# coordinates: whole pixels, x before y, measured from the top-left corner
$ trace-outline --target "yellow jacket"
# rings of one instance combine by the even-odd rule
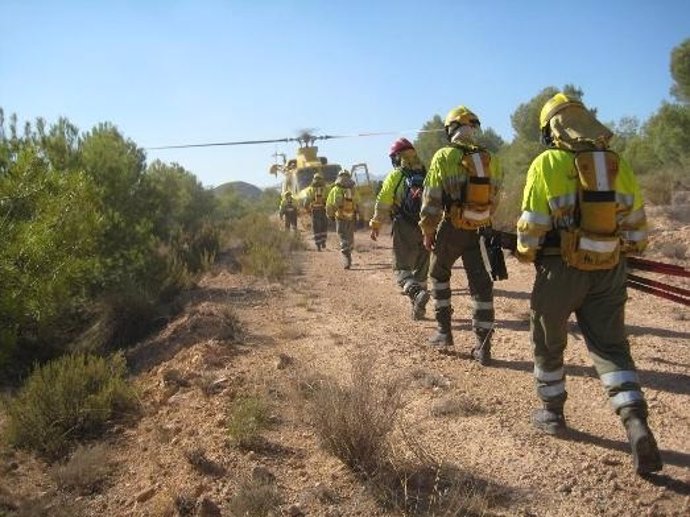
[[[449,216],[444,212],[448,208],[444,203],[462,202],[468,178],[468,170],[461,164],[464,154],[479,151],[485,151],[482,148],[465,144],[454,144],[439,149],[434,155],[428,172],[425,179],[422,206],[420,214],[420,226],[424,235],[434,235],[438,225],[444,216]],[[492,213],[495,208],[497,195],[502,179],[502,173],[497,157],[491,156],[490,176],[492,199]]]
[[[540,154],[532,163],[528,171],[521,207],[522,213],[517,224],[518,241],[517,245],[518,259],[528,262],[534,260],[538,251],[543,247],[558,246],[558,230],[576,228],[575,212],[578,195],[579,182],[574,160],[575,156],[573,152],[557,149],[549,149]],[[617,231],[622,243],[621,252],[642,252],[647,244],[647,223],[643,200],[639,186],[631,168],[624,160],[619,158],[618,174],[612,187],[615,191]]]

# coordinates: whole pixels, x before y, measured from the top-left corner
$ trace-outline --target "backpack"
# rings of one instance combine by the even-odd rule
[[[492,186],[491,181],[491,155],[486,151],[481,149],[474,151],[464,151],[461,160],[461,166],[467,173],[467,181],[464,187],[461,200],[451,205],[450,210],[450,221],[455,228],[462,229],[474,230],[491,225]]]
[[[571,230],[561,230],[561,250],[564,261],[570,266],[583,270],[591,270],[610,269],[618,263],[620,258],[620,242],[617,219],[617,204],[614,186],[619,170],[619,157],[614,151],[602,149],[575,152],[574,161],[578,183],[576,219],[577,227]]]
[[[422,202],[423,187],[426,171],[423,169],[412,170],[408,169],[401,169],[401,177],[394,191],[396,192],[401,184],[403,184],[403,193],[398,211],[396,215],[403,217],[409,221],[416,223],[420,221],[420,213]]]

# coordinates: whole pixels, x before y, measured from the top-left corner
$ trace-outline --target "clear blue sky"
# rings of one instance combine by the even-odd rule
[[[491,127],[508,141],[514,137],[509,118],[517,106],[535,96],[543,87],[572,83],[584,90],[586,104],[597,108],[604,122],[636,115],[642,122],[670,97],[670,51],[690,35],[690,3],[686,0],[587,0],[576,2],[501,0],[450,1],[182,0],[63,1],[2,0],[0,7],[0,106],[23,121],[41,116],[51,122],[64,115],[85,132],[104,120],[111,122],[141,147],[175,144],[292,137],[300,128],[314,128],[318,134],[355,134],[364,132],[413,130],[462,103],[478,113],[484,127]],[[239,179],[262,187],[277,183],[268,173],[274,151],[294,153],[293,143],[148,152],[148,158],[180,163],[208,187]],[[395,135],[322,141],[319,153],[348,168],[354,162],[367,162],[373,174],[382,175],[390,169],[386,151]]]

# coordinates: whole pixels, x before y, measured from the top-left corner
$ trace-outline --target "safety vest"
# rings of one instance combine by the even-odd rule
[[[340,219],[345,219],[349,220],[354,219],[355,213],[354,193],[352,188],[337,187],[341,190],[343,198],[342,200],[342,204],[336,211],[336,217]]]
[[[491,155],[486,150],[465,151],[458,166],[466,172],[467,179],[460,199],[450,203],[449,216],[453,226],[460,229],[474,230],[491,225],[492,186],[491,181]]]
[[[312,189],[314,198],[311,204],[311,208],[323,208],[325,205],[325,190],[324,186],[313,186]]]

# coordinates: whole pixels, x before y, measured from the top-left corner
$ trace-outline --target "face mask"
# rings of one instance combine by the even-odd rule
[[[472,126],[468,125],[460,125],[453,136],[453,141],[459,140],[473,142],[475,138],[476,132],[476,128]]]

